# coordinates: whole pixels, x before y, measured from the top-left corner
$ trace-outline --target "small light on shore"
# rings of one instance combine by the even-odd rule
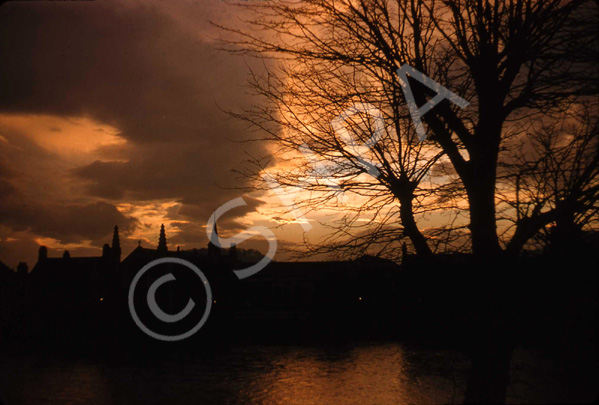
[[[216,303],[216,300],[214,300],[213,303]]]
[[[100,301],[103,301],[104,298],[102,297],[101,296]]]
[[[357,298],[361,301],[362,299],[362,297]]]

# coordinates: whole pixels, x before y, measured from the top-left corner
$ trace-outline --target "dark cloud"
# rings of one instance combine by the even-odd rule
[[[256,208],[263,204],[262,200],[245,195],[237,194],[236,197],[242,197],[246,205],[240,206],[226,212],[219,218],[219,222],[226,221],[231,221],[237,218],[243,217],[245,215],[256,210]],[[207,205],[211,206],[210,202],[196,203],[192,203],[187,200],[183,200],[184,204],[169,212],[170,216],[174,219],[181,218],[190,220],[198,217],[201,213],[205,211]]]
[[[37,235],[56,239],[63,244],[75,243],[90,239],[96,246],[101,246],[106,238],[112,233],[112,226],[118,224],[121,230],[125,235],[133,231],[138,225],[138,219],[124,216],[114,205],[104,202],[98,202],[82,205],[75,204],[59,205],[48,203],[13,204],[9,203],[2,204],[1,208],[3,213],[2,222],[16,231],[29,231]]]
[[[16,173],[10,166],[4,157],[0,155],[0,197],[5,198],[14,193],[16,189],[10,180],[15,179]]]
[[[222,112],[217,105],[235,109],[251,103],[241,87],[247,73],[245,62],[215,49],[215,45],[202,32],[207,22],[198,20],[198,28],[194,29],[188,18],[179,20],[176,12],[168,13],[155,6],[111,4],[97,1],[81,3],[57,2],[14,2],[0,8],[0,113],[48,114],[65,117],[84,116],[117,128],[127,145],[105,147],[100,151],[102,160],[70,169],[69,176],[85,184],[77,189],[77,201],[70,204],[50,193],[28,193],[9,165],[0,160],[0,219],[15,231],[26,230],[67,243],[83,240],[101,241],[116,222],[126,231],[142,225],[137,219],[123,216],[115,207],[120,202],[160,200],[171,199],[181,203],[178,209],[167,214],[171,219],[194,222],[190,229],[183,229],[178,238],[188,237],[191,242],[197,239],[197,229],[219,205],[240,195],[230,171],[244,161],[245,152],[260,154],[259,146],[230,142],[243,137],[245,127]],[[29,144],[24,149],[33,165],[58,158]],[[193,9],[193,14],[209,16],[212,8],[222,13],[223,3],[218,4],[202,4]],[[237,217],[255,209],[262,201],[246,199],[250,205],[235,212]],[[5,150],[5,154],[14,158],[14,154]],[[232,218],[228,225],[236,226]]]

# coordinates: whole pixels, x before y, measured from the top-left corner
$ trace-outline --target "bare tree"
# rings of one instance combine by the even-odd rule
[[[301,186],[309,190],[299,205],[312,210],[331,204],[342,189],[362,196],[361,205],[343,209],[348,213],[334,237],[344,236],[359,248],[379,242],[384,246],[405,235],[419,254],[430,255],[432,245],[453,247],[467,236],[474,256],[482,263],[493,263],[506,251],[516,256],[526,243],[552,224],[595,218],[597,197],[596,123],[591,118],[585,126],[569,131],[573,139],[567,140],[555,128],[566,120],[568,109],[597,99],[597,77],[598,16],[596,3],[588,0],[454,0],[339,0],[239,2],[237,6],[253,11],[248,30],[223,27],[232,37],[224,41],[230,50],[271,60],[263,75],[254,75],[250,87],[266,101],[260,107],[237,114],[254,125],[281,149],[274,151],[280,167],[288,166],[275,176],[280,185]],[[501,298],[491,304],[485,331],[473,356],[473,369],[466,397],[467,402],[503,402],[505,398],[513,341]],[[404,86],[411,88],[417,106],[433,103],[439,93],[431,86],[423,85],[414,74],[407,74],[402,82],[396,71],[408,65],[471,103],[464,109],[445,98],[422,116],[428,136],[422,144],[416,139]],[[371,146],[366,160],[378,168],[378,175],[368,177],[363,153],[341,141],[331,122],[356,103],[372,105],[384,115],[384,134],[377,143],[370,142],[377,129],[372,114],[355,114],[344,123],[357,143]],[[447,224],[432,230],[419,229],[419,220],[426,212],[446,210],[449,214]],[[321,172],[297,153],[301,147],[335,166]],[[525,136],[533,136],[527,145],[535,151],[524,155],[521,144]],[[267,168],[268,162],[258,158],[258,176]],[[371,223],[356,222],[359,214],[370,214]],[[497,227],[503,226],[503,247]],[[337,181],[337,189],[324,178]],[[459,217],[467,214],[466,224]]]
[[[355,247],[365,248],[378,241],[385,243],[407,236],[418,253],[430,254],[430,230],[426,236],[418,226],[418,217],[427,211],[465,210],[448,197],[448,191],[466,196],[471,246],[474,254],[488,259],[501,253],[496,208],[500,151],[515,150],[518,138],[534,120],[550,120],[559,115],[565,103],[598,93],[592,78],[598,72],[593,63],[597,42],[595,5],[586,1],[407,1],[364,0],[358,1],[332,1],[311,0],[302,2],[267,1],[237,4],[254,12],[250,30],[223,29],[237,36],[228,42],[231,50],[272,59],[274,68],[252,78],[251,88],[267,101],[261,107],[238,114],[262,130],[265,139],[273,141],[283,150],[277,150],[277,159],[287,155],[293,168],[273,174],[281,185],[301,186],[315,193],[307,193],[298,206],[313,210],[331,203],[343,189],[363,196],[363,206],[342,209],[347,213],[333,237],[347,236]],[[406,63],[471,102],[470,107],[461,109],[445,99],[423,116],[430,136],[421,144],[415,136],[397,69]],[[379,176],[369,178],[362,157],[340,140],[330,122],[356,103],[372,105],[382,112],[385,121],[384,136],[369,149],[368,160],[378,165]],[[369,145],[376,127],[370,114],[358,114],[345,121],[356,142]],[[515,241],[507,244],[515,254],[525,245],[518,240],[541,230],[524,221],[516,221]],[[334,167],[326,170],[327,182],[298,152],[306,147],[320,160],[334,163]],[[427,102],[436,94],[410,77],[409,83],[419,106]],[[366,211],[376,214],[368,233],[351,231],[365,228],[355,220]],[[444,157],[448,173],[446,177],[423,182]],[[451,235],[448,225],[435,231]],[[339,188],[331,187],[331,180],[335,180]],[[263,170],[267,164],[262,160],[259,169]]]
[[[533,128],[521,142],[518,154],[508,161],[504,160],[505,173],[502,177],[502,184],[512,186],[503,188],[500,193],[509,208],[505,219],[513,223],[515,230],[506,246],[507,252],[518,253],[528,241],[544,229],[545,244],[549,243],[549,226],[553,235],[564,235],[560,243],[564,245],[579,242],[583,228],[596,229],[599,219],[599,118],[596,104],[581,106],[572,106],[563,113],[561,120],[552,121],[539,129]]]
[[[386,250],[403,237],[408,237],[419,254],[428,255],[432,253],[426,239],[416,224],[416,215],[441,207],[424,203],[432,194],[432,188],[422,184],[431,169],[445,153],[440,150],[434,150],[426,143],[418,142],[406,104],[400,102],[401,86],[396,73],[377,63],[347,65],[347,58],[326,58],[322,59],[302,58],[300,63],[283,60],[277,66],[277,75],[267,72],[262,78],[254,75],[251,82],[252,89],[269,100],[265,106],[236,115],[259,127],[266,136],[258,139],[274,141],[279,148],[275,154],[280,167],[269,174],[283,187],[300,187],[308,192],[296,205],[306,212],[324,207],[341,210],[345,214],[339,224],[334,225],[329,242],[314,248],[314,252],[328,251],[363,252],[375,244],[379,250]],[[367,49],[353,48],[348,42],[337,39],[344,53],[356,52],[351,58],[370,57]],[[340,194],[348,191],[360,197],[357,204],[337,204]],[[268,164],[262,160],[255,160],[258,170],[248,173],[258,180]],[[364,223],[357,220],[371,216],[371,226],[364,233]],[[340,130],[349,134],[350,140],[339,135]],[[355,145],[369,145],[368,151]],[[318,40],[306,34],[309,41]],[[342,243],[334,242],[340,236]]]

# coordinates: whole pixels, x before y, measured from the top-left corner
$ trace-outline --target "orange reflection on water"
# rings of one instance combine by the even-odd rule
[[[273,364],[270,370],[263,370],[252,377],[240,395],[240,400],[249,399],[262,403],[273,404],[357,404],[374,403],[378,404],[447,403],[454,395],[453,382],[445,375],[424,374],[421,370],[409,370],[410,361],[405,355],[404,349],[396,344],[378,345],[348,348],[344,351],[340,351],[338,346],[329,352],[325,349],[317,349],[307,352],[305,348],[294,350],[285,349]]]
[[[135,354],[120,352],[92,359],[78,360],[70,356],[41,358],[19,355],[0,362],[0,393],[5,403],[34,404],[160,404],[167,403],[212,404],[336,404],[441,404],[462,402],[465,385],[463,360],[453,362],[454,352],[411,349],[397,342],[355,345],[296,346],[282,345],[246,345],[217,348],[208,346],[203,354],[191,354],[183,352],[164,353],[142,350]]]

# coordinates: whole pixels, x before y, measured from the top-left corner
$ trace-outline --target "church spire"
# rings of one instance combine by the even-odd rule
[[[214,258],[220,256],[220,243],[219,239],[217,226],[216,219],[214,221],[213,230],[210,236],[210,240],[208,244],[208,251],[209,257]]]
[[[113,256],[116,261],[120,262],[121,258],[121,252],[122,254],[120,243],[120,239],[119,235],[118,226],[115,226],[113,235],[112,244],[111,248]]]
[[[166,254],[168,251],[167,242],[164,225],[162,224],[161,226],[159,240],[157,250],[159,254]]]

